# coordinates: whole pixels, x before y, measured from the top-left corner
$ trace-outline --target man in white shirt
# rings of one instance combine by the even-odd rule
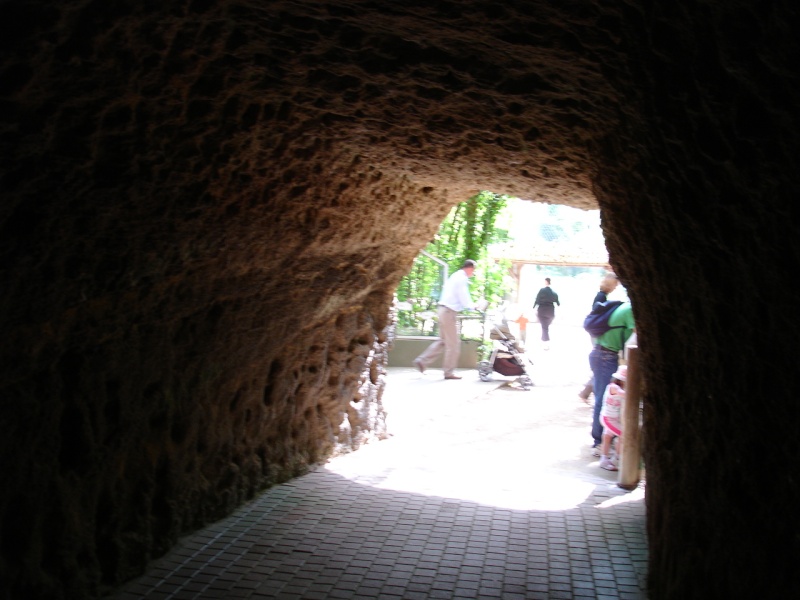
[[[476,263],[469,259],[463,263],[462,267],[448,278],[443,288],[438,305],[438,315],[440,338],[435,341],[419,356],[414,361],[415,366],[423,373],[430,364],[444,351],[444,359],[443,363],[444,379],[449,380],[455,380],[463,378],[455,374],[455,370],[460,353],[460,341],[457,328],[457,313],[463,310],[470,309],[485,310],[487,303],[484,299],[476,303],[472,301],[469,291],[469,280],[474,274]]]

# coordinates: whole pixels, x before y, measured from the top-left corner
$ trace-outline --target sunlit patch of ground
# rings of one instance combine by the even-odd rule
[[[530,373],[536,385],[527,391],[514,386],[514,377],[497,376],[490,382],[480,382],[476,371],[462,370],[463,380],[444,381],[440,369],[429,369],[424,375],[411,368],[393,368],[389,370],[388,389],[384,399],[390,438],[370,445],[357,452],[331,460],[325,468],[359,482],[381,488],[454,498],[513,509],[566,510],[584,503],[599,486],[618,500],[629,498],[642,499],[643,486],[630,493],[617,486],[618,473],[600,470],[597,459],[590,454],[592,408],[578,399],[577,394],[588,375],[588,359],[576,353],[575,348],[553,339],[549,350],[528,347],[535,363]]]

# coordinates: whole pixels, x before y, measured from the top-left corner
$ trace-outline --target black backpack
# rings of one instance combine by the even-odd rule
[[[612,329],[626,327],[623,325],[611,327],[608,322],[613,313],[623,302],[618,300],[614,300],[596,304],[591,312],[585,317],[583,327],[594,339]]]

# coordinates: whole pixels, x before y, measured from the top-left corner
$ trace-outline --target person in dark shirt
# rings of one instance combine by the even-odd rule
[[[537,309],[537,316],[541,326],[542,332],[541,339],[544,344],[544,348],[548,350],[550,338],[549,328],[555,316],[555,305],[560,306],[559,295],[550,288],[551,282],[550,278],[545,278],[546,286],[541,288],[537,294],[533,307]]]

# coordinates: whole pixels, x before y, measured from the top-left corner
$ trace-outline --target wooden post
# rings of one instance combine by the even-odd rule
[[[626,391],[622,414],[623,447],[618,475],[618,487],[628,490],[636,489],[639,483],[641,455],[640,446],[640,429],[639,422],[641,394],[642,387],[637,346],[630,346],[628,350]]]

